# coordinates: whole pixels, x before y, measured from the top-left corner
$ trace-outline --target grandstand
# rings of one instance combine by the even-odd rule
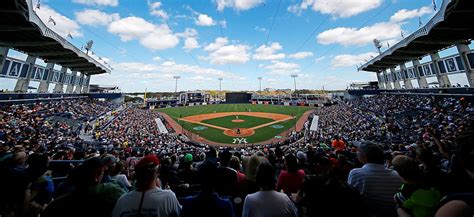
[[[142,2],[148,14],[163,21],[159,25],[140,17],[136,11],[123,12],[119,1],[73,1],[55,5],[57,1],[3,0],[0,4],[0,82],[15,81],[14,91],[1,90],[0,100],[0,216],[74,216],[126,216],[311,217],[315,216],[398,217],[455,217],[474,216],[474,145],[474,52],[469,48],[474,34],[474,0],[439,0],[431,2],[434,9],[400,10],[387,22],[360,29],[369,29],[381,25],[394,25],[396,15],[419,17],[419,27],[390,46],[384,51],[375,43],[379,53],[357,67],[358,73],[376,73],[377,81],[354,79],[344,85],[343,72],[318,81],[323,90],[314,90],[313,73],[304,71],[332,55],[312,58],[305,69],[296,64],[315,54],[303,50],[316,32],[319,45],[332,43],[320,41],[327,20],[346,19],[361,8],[351,8],[366,1],[342,1],[335,5],[333,0],[303,1],[213,1],[211,6],[205,3],[174,6],[169,2]],[[271,41],[283,24],[277,17],[283,14],[311,22],[316,28],[293,53],[284,54],[281,44]],[[263,46],[248,46],[225,35],[236,17],[246,24],[240,14],[249,15],[255,32],[265,33]],[[57,29],[76,25],[80,28],[91,27],[95,39],[105,32],[116,35],[104,39],[93,48],[91,39],[83,47]],[[196,28],[217,28],[220,35],[215,41],[204,42],[206,35],[192,28],[177,30],[181,20],[193,19]],[[255,60],[256,89],[234,63],[242,64]],[[251,15],[257,9],[258,18],[265,17],[270,7],[273,18],[270,26],[263,28]],[[176,50],[166,51],[168,43],[183,41],[183,56]],[[96,54],[102,50],[112,55],[114,69]],[[391,1],[372,16],[369,21],[401,2]],[[467,86],[454,84],[452,77],[466,77]],[[61,9],[68,6],[74,7],[74,20]],[[327,90],[323,87],[342,84],[347,90]],[[93,76],[99,80],[118,84],[90,84]],[[215,9],[216,17],[202,13],[203,8]],[[421,16],[430,13],[434,16],[422,26]],[[306,12],[325,16],[317,23]],[[151,50],[130,49],[126,53],[122,47],[142,46]],[[190,57],[194,65],[182,64],[182,56]],[[342,66],[354,61],[344,53]],[[49,9],[49,22],[38,15]],[[209,55],[195,57],[196,48]],[[290,25],[292,32],[307,26]],[[271,70],[261,78],[259,70]],[[293,43],[300,39],[284,35]],[[179,78],[185,88],[178,89]],[[168,92],[150,92],[151,88]],[[357,29],[339,27],[350,31]]]

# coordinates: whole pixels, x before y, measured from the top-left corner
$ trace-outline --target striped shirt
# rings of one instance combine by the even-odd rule
[[[357,168],[350,171],[348,179],[348,183],[359,191],[363,196],[366,201],[370,213],[376,216],[387,216],[390,214],[395,214],[396,209],[395,208],[396,204],[394,200],[394,196],[398,191],[402,184],[401,179],[396,171],[388,169],[387,170],[383,164],[366,163],[362,168]]]

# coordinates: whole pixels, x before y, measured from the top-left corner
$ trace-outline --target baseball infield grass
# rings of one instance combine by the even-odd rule
[[[166,113],[185,129],[206,139],[212,141],[225,144],[231,144],[235,143],[235,138],[224,134],[223,130],[214,128],[208,126],[211,125],[230,129],[239,128],[249,128],[256,127],[254,134],[245,138],[247,143],[252,144],[265,141],[271,139],[280,134],[293,127],[302,115],[307,111],[314,108],[308,107],[285,106],[267,105],[237,104],[217,104],[212,105],[185,107],[167,108],[159,109],[159,111]],[[282,121],[268,126],[257,127],[276,121],[267,117],[259,117],[243,115],[238,115],[239,119],[244,120],[244,122],[231,122],[236,119],[236,115],[232,115],[208,119],[194,123],[182,120],[184,118],[199,115],[221,113],[223,112],[257,112],[283,114],[292,117],[296,116],[296,118]],[[201,124],[200,123],[206,124],[206,126]]]

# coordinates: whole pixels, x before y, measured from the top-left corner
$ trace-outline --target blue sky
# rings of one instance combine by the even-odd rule
[[[41,0],[41,7],[36,11],[46,23],[50,15],[56,22],[46,24],[80,48],[88,40],[94,40],[93,50],[96,57],[106,61],[113,69],[112,73],[92,77],[92,84],[117,85],[125,92],[142,91],[146,88],[150,91],[174,91],[174,75],[180,75],[179,90],[217,89],[219,84],[217,78],[223,77],[222,89],[239,90],[255,90],[259,87],[257,77],[263,77],[262,86],[272,88],[293,88],[290,74],[298,74],[297,83],[298,88],[319,89],[344,89],[351,81],[363,81],[376,80],[375,74],[367,72],[357,72],[356,65],[376,55],[372,40],[376,38],[382,41],[385,50],[387,44],[394,44],[401,39],[401,30],[406,36],[418,28],[419,19],[425,24],[434,14],[432,0],[234,0],[47,0]]]

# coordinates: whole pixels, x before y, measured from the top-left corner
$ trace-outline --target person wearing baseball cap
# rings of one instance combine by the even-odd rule
[[[161,189],[159,178],[160,160],[154,155],[148,155],[141,159],[135,166],[136,190],[127,193],[118,200],[112,213],[112,217],[115,217],[133,214],[137,216],[179,216],[181,211],[181,207],[174,193],[170,190],[165,190]]]

